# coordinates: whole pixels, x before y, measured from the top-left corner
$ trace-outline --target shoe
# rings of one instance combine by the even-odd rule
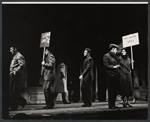
[[[9,111],[16,111],[18,109],[16,108],[9,108]]]
[[[136,103],[136,99],[132,99],[134,100],[130,103],[132,104],[135,104]]]
[[[16,111],[18,109],[10,108],[9,111]]]
[[[43,107],[43,109],[48,109],[49,107],[50,106],[47,106]]]
[[[129,107],[134,107],[128,103],[126,105]]]
[[[82,107],[88,107],[88,105],[83,104]]]
[[[22,110],[25,106],[25,105],[26,104],[22,105],[19,107],[18,106],[18,110]]]
[[[84,105],[86,104],[82,105],[82,107],[91,107],[91,105]]]
[[[67,101],[65,102],[63,103],[65,104],[72,104],[68,101]]]
[[[48,109],[52,109],[53,107],[54,106],[49,106]]]
[[[115,109],[119,107],[116,106],[112,106],[114,107],[109,107],[109,109]]]
[[[126,103],[122,103],[123,107],[127,107],[127,104]]]
[[[123,101],[122,101],[120,102],[119,103],[119,104],[123,104]]]

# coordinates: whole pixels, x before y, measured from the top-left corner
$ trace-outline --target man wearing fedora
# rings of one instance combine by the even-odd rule
[[[46,105],[44,108],[44,109],[48,109],[53,108],[54,104],[53,98],[52,95],[53,89],[53,85],[55,78],[55,58],[53,54],[52,53],[52,48],[50,47],[46,47],[45,53],[46,55],[46,57],[44,61],[41,62],[43,63],[41,63],[44,68],[43,71],[44,78],[44,82],[43,86],[45,99]]]
[[[85,104],[81,106],[84,107],[90,107],[92,104],[92,83],[94,78],[93,73],[93,59],[90,55],[91,51],[91,49],[87,48],[85,48],[84,52],[84,56],[87,58],[84,60],[83,67],[83,71],[81,75],[79,77],[80,81],[81,79],[82,84],[81,88],[82,94],[82,99],[84,103]]]
[[[104,68],[105,66],[106,79],[108,86],[108,106],[110,109],[114,109],[117,108],[115,105],[116,98],[118,90],[119,82],[119,73],[118,68],[120,67],[119,62],[119,58],[116,54],[118,49],[118,46],[115,44],[111,44],[109,45],[110,51],[106,54],[105,54],[103,58]]]

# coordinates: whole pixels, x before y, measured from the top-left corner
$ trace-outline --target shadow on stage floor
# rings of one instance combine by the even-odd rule
[[[131,107],[123,108],[121,104],[118,103],[121,101],[117,101],[116,104],[119,107],[116,109],[108,109],[108,102],[93,102],[91,107],[81,107],[83,103],[75,103],[67,104],[57,103],[53,109],[44,109],[42,108],[46,105],[42,104],[36,105],[26,105],[22,110],[16,111],[10,111],[9,114],[9,118],[15,120],[27,120],[31,119],[42,120],[83,120],[126,120],[124,119],[131,120],[147,120],[148,118],[148,102],[146,101],[136,101],[136,103],[131,105],[134,107]]]

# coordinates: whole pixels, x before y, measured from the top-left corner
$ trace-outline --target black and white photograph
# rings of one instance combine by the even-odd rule
[[[148,120],[148,2],[62,2],[23,2],[2,2],[2,57],[2,79],[1,84],[2,92],[1,94],[2,98],[1,102],[2,110],[2,120]]]

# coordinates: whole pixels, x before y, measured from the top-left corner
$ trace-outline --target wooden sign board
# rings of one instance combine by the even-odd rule
[[[51,32],[46,32],[41,34],[41,38],[40,47],[49,47],[50,43],[50,40]]]
[[[132,34],[125,36],[122,37],[123,47],[123,48],[132,46],[140,44],[139,43],[139,38],[138,33],[133,33],[135,34]]]

